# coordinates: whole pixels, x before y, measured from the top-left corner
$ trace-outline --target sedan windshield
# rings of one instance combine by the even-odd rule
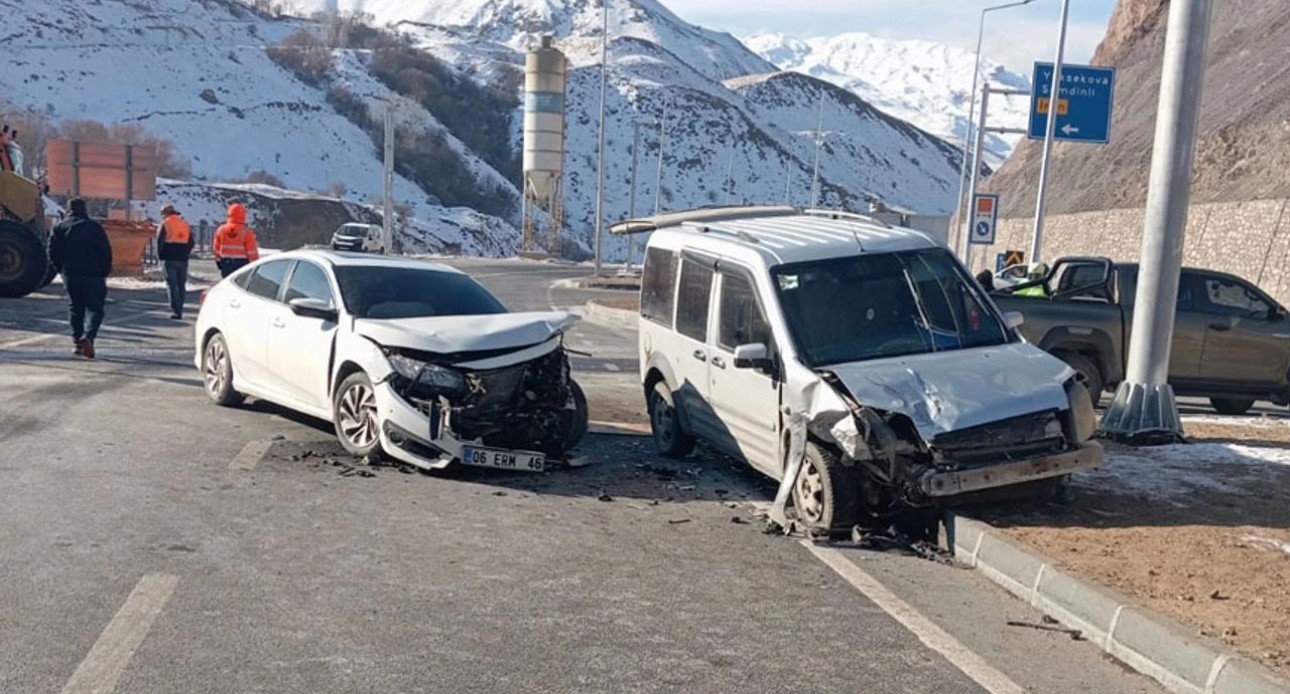
[[[983,306],[975,289],[949,253],[943,249],[867,255],[788,265],[774,271],[779,296],[799,353],[808,365],[815,367],[880,358],[1002,344],[1010,339],[995,312]]]
[[[390,319],[442,316],[475,315],[506,313],[506,309],[496,298],[469,276],[440,270],[403,267],[389,267],[353,265],[336,267],[335,272],[345,306],[350,313],[359,318]]]

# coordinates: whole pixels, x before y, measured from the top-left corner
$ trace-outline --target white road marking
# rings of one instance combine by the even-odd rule
[[[114,691],[118,680],[135,652],[142,643],[154,621],[173,592],[179,580],[178,576],[163,574],[149,574],[141,579],[125,602],[101,634],[85,658],[62,690],[63,694],[109,694]]]
[[[265,440],[254,440],[245,444],[243,448],[231,462],[229,466],[229,470],[253,470],[261,459],[268,451],[272,445],[273,441]]]
[[[614,372],[620,372],[621,368],[615,364],[611,363],[607,363],[603,365],[607,371]]]
[[[921,642],[944,657],[952,664],[982,687],[993,694],[1024,694],[1026,690],[989,664],[959,641],[920,613],[835,549],[817,546],[804,539],[801,544],[817,558],[918,637]]]
[[[46,341],[58,339],[70,339],[70,334],[54,333],[45,333],[0,344],[0,350],[6,350]],[[151,312],[151,310],[125,312],[119,316],[107,315],[111,322],[103,325],[103,332],[107,337],[113,328],[120,327],[130,327],[126,324],[129,319],[136,318]]]

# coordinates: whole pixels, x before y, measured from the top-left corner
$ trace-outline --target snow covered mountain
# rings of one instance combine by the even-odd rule
[[[31,27],[0,44],[10,69],[0,72],[1,108],[53,124],[78,119],[137,124],[174,142],[198,180],[234,181],[266,171],[292,190],[314,192],[343,190],[351,201],[368,204],[380,195],[379,118],[387,104],[395,111],[399,157],[394,196],[410,213],[408,249],[507,256],[518,248],[519,194],[515,158],[520,142],[519,88],[525,47],[539,35],[553,33],[570,59],[565,186],[567,250],[588,249],[595,224],[597,124],[599,108],[600,7],[586,0],[297,0],[297,13],[362,10],[400,37],[350,27],[342,38],[330,20],[269,15],[236,0],[0,0],[14,26]],[[947,142],[874,108],[856,95],[809,76],[782,74],[730,36],[688,25],[654,0],[625,0],[611,4],[605,217],[612,221],[634,214],[731,202],[808,204],[821,98],[824,104],[819,203],[862,209],[870,199],[928,214],[949,213],[957,190],[959,153]],[[636,211],[628,209],[634,119],[641,123]],[[659,119],[665,123],[662,187],[655,185]],[[606,242],[606,259],[626,254],[622,238]],[[487,103],[502,115],[472,112],[475,103]],[[316,45],[300,43],[301,30],[318,37]]]
[[[780,34],[764,34],[744,38],[745,44],[779,68],[808,74],[847,89],[891,115],[906,121],[960,146],[968,131],[966,117],[970,103],[975,57],[973,53],[934,42],[886,39],[862,33],[848,33],[831,37],[798,39]],[[1025,127],[1029,101],[1025,96],[996,97],[991,98],[989,116],[991,126]],[[1024,90],[1031,89],[1028,79],[987,58],[982,61],[981,75],[997,87]],[[986,148],[995,158],[986,161],[995,169],[1012,150],[1019,137],[987,134]]]

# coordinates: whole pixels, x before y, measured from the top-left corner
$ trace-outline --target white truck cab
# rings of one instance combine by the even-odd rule
[[[332,250],[382,254],[386,253],[383,230],[381,226],[377,225],[358,223],[346,223],[337,228],[332,237],[330,245]]]
[[[816,529],[839,530],[904,509],[931,506],[968,493],[1046,480],[1059,481],[1075,471],[1097,466],[1102,459],[1091,401],[1074,370],[1018,337],[1015,321],[1004,317],[952,253],[924,234],[861,215],[774,207],[706,209],[614,224],[613,233],[650,233],[644,260],[639,330],[640,372],[656,446],[667,456],[684,456],[698,439],[782,482],[775,506],[781,516],[790,499],[798,522]]]

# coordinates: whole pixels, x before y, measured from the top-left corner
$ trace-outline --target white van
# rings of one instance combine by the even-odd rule
[[[813,528],[842,529],[904,509],[929,506],[968,493],[1046,480],[1058,483],[1072,472],[1100,465],[1103,449],[1092,440],[1096,423],[1090,398],[1072,368],[1019,338],[1019,316],[1004,317],[955,256],[924,234],[860,215],[789,208],[725,208],[672,214],[613,225],[614,234],[651,232],[644,260],[639,337],[641,376],[656,445],[667,456],[685,456],[698,438],[782,482],[777,507],[790,500],[798,521]]]
[[[385,247],[383,228],[378,225],[355,223],[347,223],[342,225],[335,231],[331,240],[331,250],[357,252],[377,254],[384,254],[388,251]]]

